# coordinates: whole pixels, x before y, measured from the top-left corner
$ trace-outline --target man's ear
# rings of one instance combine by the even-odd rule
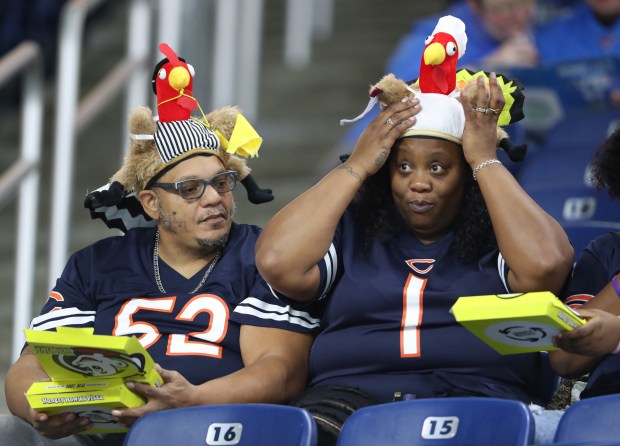
[[[143,208],[145,213],[152,219],[156,221],[159,219],[159,199],[156,193],[152,190],[143,190],[138,193],[138,198]]]

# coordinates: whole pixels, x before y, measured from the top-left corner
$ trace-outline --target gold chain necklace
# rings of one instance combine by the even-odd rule
[[[156,231],[155,242],[153,252],[153,262],[155,278],[156,283],[160,292],[164,294],[167,293],[163,286],[160,275],[159,266],[158,254],[159,250],[159,230]],[[203,286],[220,257],[221,251],[218,251],[212,261],[211,261],[200,282],[189,294],[194,294]]]

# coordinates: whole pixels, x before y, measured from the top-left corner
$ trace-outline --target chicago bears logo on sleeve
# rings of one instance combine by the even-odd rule
[[[593,299],[594,296],[589,294],[576,294],[569,297],[564,301],[566,305],[573,309],[579,309],[583,305]]]

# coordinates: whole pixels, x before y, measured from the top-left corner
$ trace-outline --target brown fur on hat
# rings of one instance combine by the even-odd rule
[[[139,139],[131,138],[123,166],[111,177],[110,182],[119,181],[127,193],[136,193],[144,189],[148,182],[160,172],[164,166],[153,139]],[[213,111],[207,115],[207,121],[212,130],[217,130],[228,140],[231,136],[238,116],[241,112],[238,107],[227,106]],[[139,106],[134,109],[129,117],[129,133],[136,135],[155,135],[156,127],[151,110],[147,107]],[[210,151],[204,153],[218,156],[226,169],[237,171],[241,181],[251,172],[244,159],[228,153],[221,147],[218,152]],[[181,161],[187,157],[179,157],[172,160],[167,164],[174,164]]]
[[[129,148],[125,156],[123,165],[120,170],[115,173],[110,180],[110,182],[118,181],[122,184],[127,192],[137,192],[141,191],[148,180],[154,176],[158,169],[162,165],[162,161],[157,151],[154,140],[144,140],[130,139]],[[129,132],[138,135],[154,135],[156,129],[151,110],[147,107],[140,106],[135,108],[129,117]]]
[[[369,94],[372,98],[376,96],[378,100],[384,107],[400,101],[406,97],[415,97],[415,95],[409,88],[413,89],[412,86],[408,86],[404,81],[396,78],[394,74],[391,73],[386,75],[377,83],[370,88]]]

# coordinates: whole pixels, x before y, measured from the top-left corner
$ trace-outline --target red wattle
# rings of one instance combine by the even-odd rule
[[[432,79],[437,91],[432,91],[436,93],[448,94],[449,90],[448,83],[446,77],[446,73],[442,67],[438,66],[432,69]]]
[[[176,100],[178,106],[190,111],[194,110],[197,106],[198,105],[196,100],[192,98],[185,96],[183,96]]]

